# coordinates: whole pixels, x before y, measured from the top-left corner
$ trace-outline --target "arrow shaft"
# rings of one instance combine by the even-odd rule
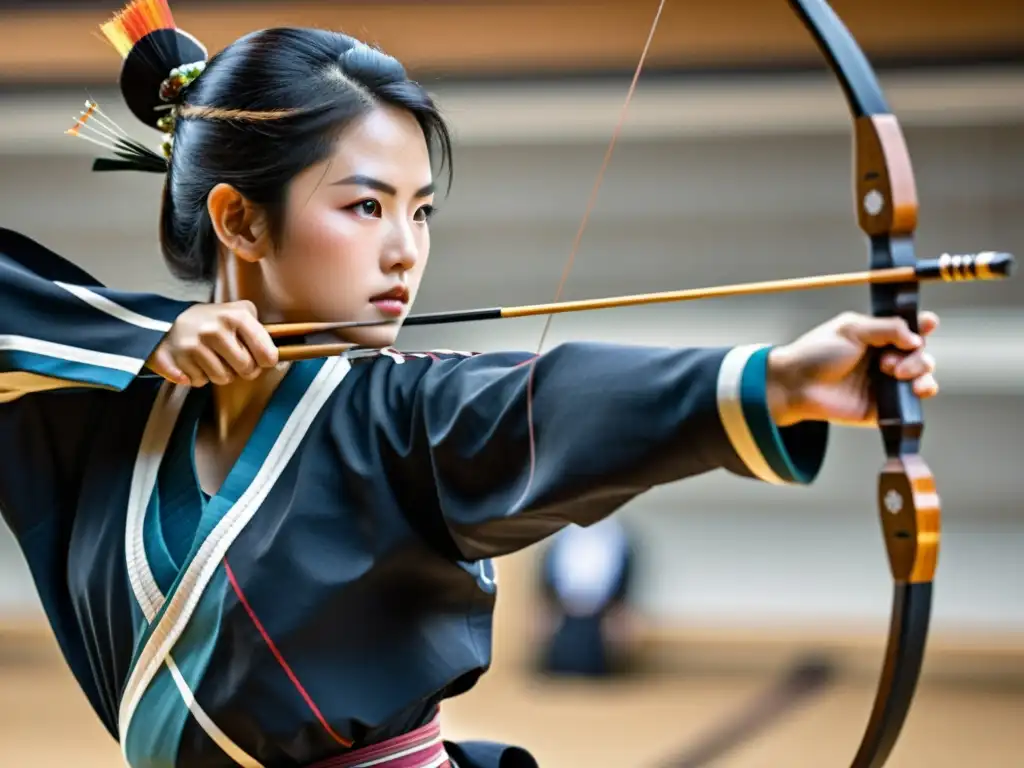
[[[719,286],[540,304],[470,309],[412,315],[404,320],[403,326],[430,325],[509,318],[517,318],[635,306],[743,296],[762,295],[870,284],[892,284],[928,281],[959,282],[1002,279],[1012,274],[1016,262],[1011,254],[987,252],[978,254],[956,255],[945,254],[941,258],[920,261],[915,265],[836,274],[771,280]],[[311,322],[269,324],[265,326],[272,338],[299,337],[345,329],[396,324],[391,320],[369,321]],[[328,343],[313,345],[298,344],[280,347],[281,360],[295,360],[339,354],[357,345],[350,343]]]
[[[906,282],[917,279],[913,268],[890,269],[755,282],[720,286],[540,304],[428,313],[408,317],[402,324],[406,326],[428,325],[547,315],[663,303],[672,303],[707,299],[767,294],[878,283]],[[377,321],[354,321],[269,324],[265,326],[273,338],[305,335],[343,329],[392,324],[396,321],[381,320]]]

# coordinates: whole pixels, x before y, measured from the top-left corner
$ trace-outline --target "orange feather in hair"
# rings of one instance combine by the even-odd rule
[[[102,33],[123,58],[127,57],[136,43],[147,35],[159,29],[176,29],[174,20],[167,0],[134,0],[100,27]]]

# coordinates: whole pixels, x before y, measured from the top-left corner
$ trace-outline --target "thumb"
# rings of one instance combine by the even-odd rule
[[[177,367],[169,351],[161,344],[146,362],[146,367],[172,383],[179,384],[188,384],[190,379]]]
[[[892,346],[909,351],[919,348],[923,342],[922,338],[911,330],[909,326],[901,317],[875,317],[853,314],[843,318],[840,327],[840,333],[868,347],[879,347]]]

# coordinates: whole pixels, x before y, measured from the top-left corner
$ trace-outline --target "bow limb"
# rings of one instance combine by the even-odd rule
[[[921,404],[909,385],[880,374],[877,356],[871,370],[886,461],[879,475],[878,496],[882,529],[895,587],[890,629],[880,681],[865,733],[851,768],[881,768],[887,761],[906,719],[922,666],[930,619],[933,577],[937,560],[940,522],[939,502],[932,474],[918,452],[924,424]],[[855,189],[858,223],[869,240],[870,269],[913,267],[916,263],[914,238],[917,222],[917,193],[912,167],[900,125],[890,109],[871,65],[851,34],[824,0],[788,0],[813,37],[842,86],[854,123]],[[666,0],[659,0],[657,11],[554,299],[561,297],[661,15]],[[900,316],[916,331],[920,298],[916,281],[871,285],[871,303],[874,316]],[[530,364],[527,400],[531,469],[524,498],[534,480],[535,444],[532,411],[532,385],[536,359]],[[538,347],[539,356],[551,323],[548,316]]]
[[[896,742],[913,699],[923,660],[931,613],[932,583],[937,561],[940,532],[940,505],[932,473],[918,453],[924,426],[922,406],[910,385],[880,374],[877,356],[871,370],[886,461],[879,475],[878,506],[894,587],[893,607],[882,673],[867,727],[852,768],[879,768],[885,764]],[[870,269],[913,267],[916,263],[914,240],[918,210],[916,186],[910,158],[899,123],[889,107],[871,65],[846,27],[824,0],[788,0],[809,30],[842,86],[854,123],[854,186],[858,224],[869,240]],[[900,316],[916,332],[919,307],[919,292],[917,282],[870,286],[873,316]]]

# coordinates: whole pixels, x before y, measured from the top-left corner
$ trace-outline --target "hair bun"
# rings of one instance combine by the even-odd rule
[[[147,125],[159,129],[158,122],[166,111],[158,108],[166,104],[161,95],[161,86],[174,68],[205,61],[208,54],[204,46],[191,35],[176,27],[167,0],[133,0],[101,27],[103,34],[118,51],[124,60],[119,82],[123,97],[134,116]]]
[[[160,29],[149,33],[135,44],[124,61],[120,76],[119,83],[124,100],[135,117],[151,127],[158,128],[157,122],[166,113],[158,107],[167,105],[161,96],[161,87],[173,69],[185,65],[205,61],[207,57],[207,50],[193,37],[180,29]]]
[[[339,57],[340,64],[344,72],[366,86],[372,88],[376,88],[406,79],[406,70],[399,60],[358,40]]]

